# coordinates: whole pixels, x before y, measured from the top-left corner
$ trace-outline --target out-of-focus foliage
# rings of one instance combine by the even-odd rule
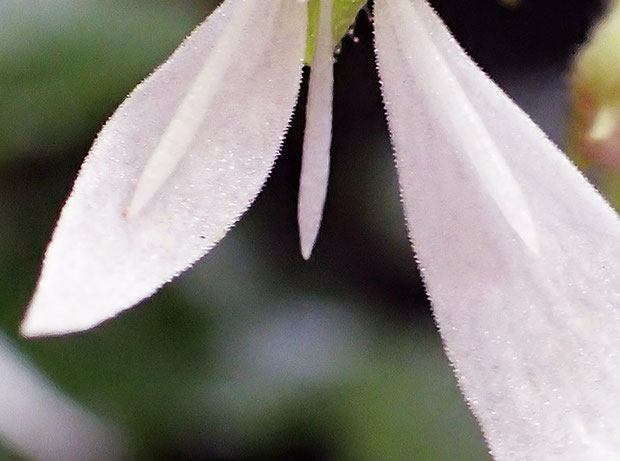
[[[376,76],[370,27],[363,14],[356,30],[359,45],[346,38],[336,66],[335,116],[331,181],[323,227],[312,261],[303,263],[298,251],[295,212],[303,113],[299,108],[270,182],[246,217],[199,265],[139,307],[93,331],[68,337],[28,341],[16,338],[17,326],[34,285],[45,245],[80,164],[101,125],[136,83],[147,75],[215,5],[215,1],[93,0],[8,0],[0,4],[0,325],[60,388],[94,412],[124,428],[136,459],[237,459],[315,457],[345,459],[488,460],[480,432],[462,400],[433,325],[406,234]],[[491,1],[440,0],[433,2],[474,57],[499,80],[532,83],[514,70],[538,69],[527,60],[534,56],[544,63],[550,54],[561,60],[580,36],[584,15],[577,5],[591,5],[591,0],[573,2],[576,19],[551,35],[548,28],[558,20],[533,22],[531,18],[548,17],[546,7],[526,2],[514,11]],[[551,37],[534,50],[527,38],[540,36]],[[534,114],[544,128],[548,115]],[[545,75],[561,79],[554,67]]]
[[[574,61],[572,75],[572,109],[569,136],[570,150],[579,164],[609,197],[616,208],[620,210],[620,28],[620,1],[610,2],[609,10],[603,19],[592,29],[588,42],[581,48]]]
[[[50,155],[75,147],[80,135],[102,116],[101,107],[107,108],[108,114],[132,87],[145,76],[144,70],[154,68],[196,24],[196,8],[191,8],[189,2],[181,2],[177,5],[162,2],[82,1],[63,0],[52,2],[39,2],[28,0],[8,0],[0,4],[0,80],[2,87],[0,94],[0,160],[22,155]]]

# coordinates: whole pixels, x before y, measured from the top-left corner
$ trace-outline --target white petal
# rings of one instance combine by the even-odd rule
[[[331,29],[332,0],[321,0],[320,6],[317,38],[310,77],[302,160],[299,194],[298,219],[301,253],[306,260],[310,258],[320,227],[328,187],[330,153],[332,129],[333,75],[333,45]]]
[[[158,143],[151,154],[142,171],[126,214],[128,218],[133,217],[143,209],[172,174],[181,160],[186,156],[191,145],[196,139],[206,117],[213,108],[214,99],[220,90],[222,82],[234,59],[238,57],[235,52],[242,43],[238,36],[243,33],[254,7],[249,3],[230,17],[230,23],[220,33],[215,44],[206,57],[197,75],[193,78],[164,131],[159,136]]]
[[[219,241],[251,203],[264,183],[276,157],[296,101],[304,52],[307,14],[306,4],[288,0],[228,0],[193,33],[171,58],[133,92],[104,127],[83,166],[47,251],[40,280],[22,329],[26,335],[60,334],[89,328],[142,300],[197,260]],[[213,67],[213,75],[205,69]]]
[[[52,385],[17,354],[3,336],[0,337],[0,439],[15,451],[28,458],[44,460],[107,460],[122,459],[123,451],[119,434],[108,427],[57,391]]]
[[[617,427],[620,410],[620,222],[617,215],[530,119],[482,73],[458,46],[425,0],[377,0],[375,10],[376,44],[379,67],[410,233],[440,330],[466,399],[478,418],[494,456],[499,460],[555,460],[616,459],[620,449],[620,432]],[[493,173],[503,179],[493,183]]]

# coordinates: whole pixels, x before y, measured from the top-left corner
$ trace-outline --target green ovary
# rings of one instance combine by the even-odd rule
[[[359,11],[367,2],[367,0],[333,0],[332,27],[332,31],[334,46],[345,36],[349,28],[354,22]],[[317,32],[319,9],[319,0],[310,0],[308,3],[308,29],[307,46],[305,59],[306,65],[311,65],[313,56]]]

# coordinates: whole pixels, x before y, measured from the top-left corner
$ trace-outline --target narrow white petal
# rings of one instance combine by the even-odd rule
[[[0,439],[18,453],[30,459],[51,460],[109,460],[122,459],[123,452],[120,436],[117,432],[107,427],[103,423],[57,391],[54,386],[36,371],[15,351],[4,337],[0,335]]]
[[[138,181],[133,197],[125,214],[129,219],[141,211],[166,181],[174,172],[178,164],[185,156],[196,138],[201,127],[221,86],[222,81],[234,58],[238,57],[236,51],[244,42],[238,38],[245,28],[255,5],[247,3],[245,7],[231,17],[231,22],[221,33],[193,81],[189,84],[187,92],[183,97],[171,119],[161,136],[156,147],[146,163]]]
[[[377,0],[375,6],[376,47],[379,67],[410,233],[439,327],[463,391],[484,432],[496,460],[612,460],[620,454],[620,432],[617,427],[620,410],[620,221],[615,213],[531,120],[465,55],[425,0]],[[502,181],[492,182],[494,171]]]
[[[306,260],[310,258],[320,227],[328,186],[330,153],[332,130],[333,74],[333,43],[331,30],[332,0],[321,0],[319,16],[318,30],[310,77],[302,160],[299,194],[298,219],[301,253]]]
[[[40,280],[22,328],[26,335],[60,334],[89,328],[142,300],[193,263],[217,243],[253,201],[266,179],[282,142],[297,96],[305,45],[307,12],[305,3],[287,0],[228,0],[193,33],[171,58],[133,92],[104,127],[83,166],[47,251]],[[210,76],[207,67],[212,67],[214,74]]]

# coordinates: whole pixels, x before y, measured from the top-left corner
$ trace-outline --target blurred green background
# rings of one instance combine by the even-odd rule
[[[218,2],[205,0],[59,0],[54,2],[0,0],[0,328],[65,392],[103,418],[121,426],[129,442],[132,459],[242,459],[489,460],[481,434],[460,395],[432,319],[407,238],[373,58],[371,27],[363,12],[354,31],[360,42],[346,38],[336,65],[335,113],[331,179],[323,227],[311,262],[303,262],[297,247],[296,199],[304,118],[305,87],[282,153],[267,186],[246,216],[207,257],[148,301],[91,332],[60,338],[24,341],[16,330],[37,278],[41,258],[60,209],[93,138],[127,93],[175,48]],[[519,7],[509,7],[494,0],[440,0],[432,2],[470,53],[561,146],[564,142],[568,98],[566,71],[568,62],[602,5],[595,0],[523,0]],[[0,459],[19,459],[0,449]]]

